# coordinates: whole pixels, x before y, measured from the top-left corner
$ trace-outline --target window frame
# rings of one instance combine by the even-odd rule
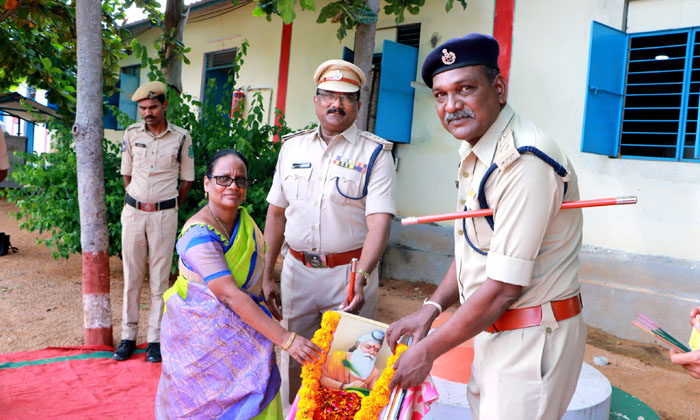
[[[606,155],[610,157],[627,159],[700,163],[700,80],[692,81],[693,71],[700,75],[700,27],[693,27],[631,33],[623,32],[594,21],[591,28],[591,36],[588,65],[587,91],[584,110],[581,152]],[[631,120],[625,120],[625,111],[629,111],[627,104],[629,83],[630,57],[633,39],[683,33],[687,34],[686,40],[682,82],[676,136],[674,157],[646,156],[623,154],[623,124]],[[693,151],[690,158],[685,158],[683,154],[687,151],[686,140],[689,134],[689,121],[695,121],[695,143],[690,146]],[[602,82],[607,85],[603,87],[597,77],[603,67],[612,63],[618,73],[610,75],[610,80]],[[691,107],[689,101],[691,95],[696,96],[698,104]],[[689,119],[689,111],[696,109],[695,120]],[[625,45],[624,50],[619,49],[623,41]],[[694,67],[693,59],[699,64]],[[605,94],[610,98],[604,99]],[[634,143],[627,143],[628,147]]]

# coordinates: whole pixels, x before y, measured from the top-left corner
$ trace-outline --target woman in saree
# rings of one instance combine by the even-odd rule
[[[308,340],[284,329],[272,318],[253,288],[261,279],[266,248],[261,231],[241,205],[246,197],[246,190],[253,182],[247,178],[247,160],[239,153],[228,148],[216,153],[209,161],[203,181],[208,203],[185,223],[176,246],[179,256],[179,275],[175,284],[165,294],[166,307],[162,323],[161,340],[163,363],[156,401],[156,419],[233,419],[237,420],[260,419],[283,419],[279,390],[281,380],[273,345],[279,345],[300,363],[310,362],[318,358],[321,350]]]

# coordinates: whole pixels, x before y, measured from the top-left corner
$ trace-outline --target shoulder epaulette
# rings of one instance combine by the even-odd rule
[[[366,139],[376,143],[382,145],[384,151],[391,151],[393,147],[393,142],[384,139],[372,133],[365,131],[358,131],[358,135]]]
[[[500,170],[504,170],[519,158],[520,154],[516,148],[513,133],[510,127],[507,128],[498,139],[496,153],[494,159],[494,161]]]
[[[143,124],[143,122],[138,122],[133,124],[132,124],[125,129],[125,131],[126,131],[137,128],[141,127]]]
[[[174,124],[168,123],[170,127],[172,130],[181,134],[188,135],[189,133],[189,131],[185,129]]]
[[[284,142],[292,138],[302,135],[310,133],[316,130],[316,128],[312,128],[310,129],[304,130],[292,133],[282,136],[281,141]]]

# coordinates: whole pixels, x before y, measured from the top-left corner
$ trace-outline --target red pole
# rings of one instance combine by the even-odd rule
[[[402,225],[409,225],[467,218],[491,216],[494,214],[492,209],[477,210],[449,213],[434,215],[415,217],[406,217],[401,220]],[[637,196],[625,196],[627,197],[608,198],[572,201],[562,203],[561,209],[583,208],[616,205],[637,204]]]
[[[281,112],[281,116],[284,117],[286,106],[286,101],[288,82],[292,31],[292,23],[288,24],[283,24],[280,55],[280,59],[278,81],[277,91],[276,108]],[[279,122],[280,116],[275,116],[275,124],[279,126],[280,120]],[[281,139],[275,136],[274,141],[278,143]]]
[[[355,275],[356,277],[356,267],[358,260],[357,258],[353,258],[351,261],[351,269],[349,283],[349,288],[348,305],[351,303],[354,297]]]

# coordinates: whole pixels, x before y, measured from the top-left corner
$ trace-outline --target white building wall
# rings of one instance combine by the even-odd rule
[[[515,109],[557,138],[573,161],[579,177],[582,199],[637,194],[640,203],[634,206],[585,209],[584,242],[589,245],[637,253],[700,260],[700,164],[627,159],[614,159],[580,152],[582,122],[586,90],[590,28],[593,20],[618,28],[623,28],[625,0],[558,1],[554,0],[516,1],[510,75],[509,100]],[[495,2],[469,2],[465,11],[457,3],[450,13],[444,11],[444,0],[428,0],[418,16],[407,14],[404,24],[421,22],[421,31],[411,144],[397,145],[398,171],[397,209],[400,216],[432,214],[453,211],[455,207],[455,183],[459,143],[442,128],[434,109],[432,95],[420,78],[420,67],[434,44],[472,32],[493,33]],[[253,5],[249,4],[227,14],[203,21],[188,23],[184,41],[193,51],[188,55],[192,63],[183,67],[184,90],[199,99],[201,92],[204,53],[240,46],[246,38],[251,44],[237,85],[244,87],[265,87],[265,105],[275,105],[282,29],[280,18],[274,16],[271,22],[251,16]],[[343,46],[352,47],[354,36],[352,32],[340,43],[336,37],[337,24],[315,24],[317,12],[299,12],[293,25],[286,116],[289,127],[300,128],[316,120],[312,99],[315,88],[312,76],[317,65],[327,59],[341,57]],[[626,24],[630,32],[700,26],[700,0],[630,0]],[[395,38],[395,21],[381,12],[375,52],[381,51],[381,40]],[[151,45],[156,32],[152,30],[140,37],[144,45]],[[119,141],[122,133],[112,132],[109,137]],[[126,59],[122,65],[134,64],[133,59]],[[145,82],[147,70],[142,70],[141,80]]]
[[[700,164],[628,159],[613,159],[603,156],[580,152],[588,66],[588,55],[591,21],[595,20],[618,29],[623,25],[624,1],[561,2],[549,0],[534,0],[527,3],[518,2],[515,15],[509,100],[515,108],[558,139],[573,162],[578,175],[582,199],[637,194],[639,202],[636,206],[584,209],[584,244],[623,250],[634,253],[658,255],[686,259],[700,259]],[[669,29],[700,24],[700,8],[693,15],[694,23],[686,13],[670,13],[668,9],[689,11],[691,6],[700,7],[700,1],[630,1],[628,17],[628,27],[652,29],[649,23],[654,22],[654,29]]]

